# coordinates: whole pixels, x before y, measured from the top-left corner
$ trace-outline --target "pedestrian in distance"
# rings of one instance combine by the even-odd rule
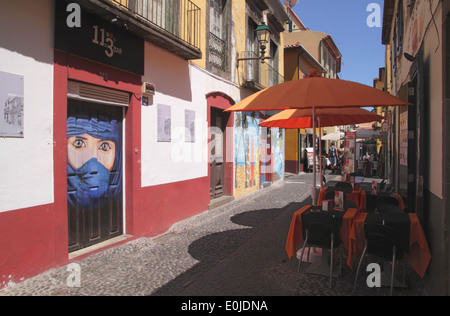
[[[335,147],[334,143],[331,143],[331,145],[329,149],[329,158],[330,160],[332,173],[336,172],[335,171],[336,166],[337,162],[338,149]]]

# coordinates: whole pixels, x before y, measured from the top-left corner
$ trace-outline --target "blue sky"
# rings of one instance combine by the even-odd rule
[[[385,46],[381,44],[381,37],[382,27],[374,27],[372,28],[367,25],[367,19],[372,12],[367,11],[368,5],[373,3],[379,5],[381,9],[381,23],[382,25],[383,4],[384,0],[299,0],[297,4],[292,8],[308,29],[324,32],[331,35],[337,46],[342,54],[342,67],[339,75],[341,79],[354,81],[373,86],[373,79],[379,76],[379,68],[384,66],[384,54]]]

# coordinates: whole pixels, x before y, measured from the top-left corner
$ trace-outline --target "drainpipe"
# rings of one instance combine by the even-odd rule
[[[324,65],[322,63],[322,53],[323,39],[321,39],[319,43],[319,62],[324,68]]]
[[[300,51],[297,57],[297,69],[298,69],[297,73],[297,77],[299,77],[296,79],[300,79],[300,57],[304,52],[304,50],[301,46],[299,49]]]
[[[301,141],[300,130],[299,128],[297,134],[298,140],[297,144],[298,148],[298,168],[299,174],[302,170],[303,171],[301,167],[302,158]],[[300,46],[299,51],[297,58],[297,79],[300,79],[300,57],[304,52],[304,50],[302,46],[301,48]]]

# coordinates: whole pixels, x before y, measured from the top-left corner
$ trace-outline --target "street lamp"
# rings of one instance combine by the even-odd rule
[[[260,58],[264,58],[265,53],[266,45],[268,42],[270,31],[265,22],[263,22],[257,27],[256,32],[257,38],[260,45],[260,50],[261,54]]]
[[[255,31],[260,47],[260,55],[259,57],[255,57],[237,58],[237,61],[250,60],[261,60],[263,64],[265,59],[271,59],[271,57],[265,57],[266,44],[268,43],[269,39],[270,31],[268,27],[265,23],[266,22],[261,22],[261,25],[258,26]]]

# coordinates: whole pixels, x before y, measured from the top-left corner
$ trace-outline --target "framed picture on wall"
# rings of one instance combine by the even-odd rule
[[[191,110],[185,110],[185,142],[189,142],[194,143],[195,141],[195,111]]]
[[[171,107],[167,105],[158,104],[157,115],[158,115],[158,119],[157,123],[158,125],[157,138],[158,142],[171,142]]]
[[[24,138],[24,77],[19,75],[2,72],[0,70],[0,136],[5,137],[15,137]]]

